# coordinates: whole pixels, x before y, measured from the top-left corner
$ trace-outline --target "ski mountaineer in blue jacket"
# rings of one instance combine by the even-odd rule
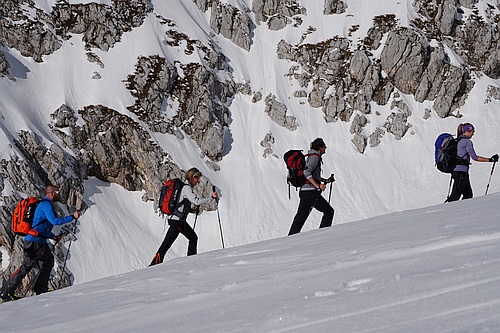
[[[50,184],[45,191],[45,196],[36,207],[33,218],[32,227],[24,241],[24,259],[22,264],[0,288],[0,297],[5,301],[16,300],[20,297],[15,295],[15,291],[24,278],[40,260],[43,264],[34,286],[34,291],[37,295],[48,291],[48,284],[51,272],[54,265],[54,257],[46,240],[51,239],[59,240],[61,236],[57,236],[52,233],[53,226],[67,224],[80,217],[81,213],[79,212],[60,218],[56,216],[52,203],[60,200],[59,188]]]
[[[468,199],[473,197],[473,193],[469,177],[469,167],[471,159],[478,162],[497,162],[499,158],[498,153],[489,158],[477,155],[474,149],[473,144],[471,139],[475,132],[475,129],[473,125],[468,123],[458,125],[457,134],[458,141],[457,148],[457,154],[458,162],[452,173],[453,185],[452,192],[446,202],[458,201],[462,195],[462,199]]]

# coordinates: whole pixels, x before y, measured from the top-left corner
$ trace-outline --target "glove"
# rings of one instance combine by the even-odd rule
[[[493,156],[489,158],[489,162],[498,162],[499,158],[499,156],[500,155],[497,154],[493,155]]]
[[[199,215],[200,211],[200,206],[195,206],[191,208],[191,213],[198,215]]]
[[[56,243],[60,241],[62,239],[62,235],[60,234],[55,236],[52,238],[55,242],[56,240]]]

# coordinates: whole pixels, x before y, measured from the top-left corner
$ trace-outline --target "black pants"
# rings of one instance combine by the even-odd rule
[[[322,195],[320,191],[300,191],[299,193],[300,201],[298,209],[292,224],[288,235],[299,233],[310,213],[313,207],[324,214],[321,221],[320,228],[329,227],[332,225],[333,218],[334,214],[334,210],[331,206]]]
[[[22,280],[31,270],[35,266],[40,262],[42,262],[42,267],[34,286],[34,290],[37,295],[48,291],[48,284],[51,272],[54,265],[54,257],[47,243],[45,244],[34,242],[25,241],[24,250],[24,257],[22,265],[18,268],[2,286],[0,292],[5,293],[14,294],[17,288],[21,284]]]
[[[468,199],[473,197],[473,193],[472,188],[470,183],[469,174],[466,172],[452,172],[453,185],[452,192],[446,202],[450,202],[459,200],[462,195],[462,199]]]
[[[169,228],[165,237],[150,265],[150,266],[158,264],[163,262],[166,253],[181,232],[189,241],[188,246],[187,256],[197,254],[197,245],[198,237],[192,227],[185,221],[169,220]]]

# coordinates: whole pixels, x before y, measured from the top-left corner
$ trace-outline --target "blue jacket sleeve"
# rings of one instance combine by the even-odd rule
[[[47,220],[53,225],[62,225],[70,222],[73,220],[73,216],[69,215],[61,218],[56,217],[53,207],[51,202],[47,200],[42,200],[39,204],[39,209],[36,210],[34,218],[34,224],[40,221]]]
[[[28,234],[25,239],[28,241],[32,241],[41,243],[45,243],[45,240],[48,239],[53,238],[52,227],[55,225],[60,225],[71,222],[73,220],[73,216],[70,215],[65,217],[60,218],[56,217],[51,201],[46,196],[38,205],[36,209],[34,214],[32,226],[33,230],[38,231],[38,236]]]

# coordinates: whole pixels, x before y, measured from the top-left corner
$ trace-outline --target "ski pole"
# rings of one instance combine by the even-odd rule
[[[68,258],[69,252],[72,242],[74,235],[75,234],[78,220],[77,218],[74,223],[74,228],[72,229],[71,236],[67,251],[63,264],[63,267],[61,271],[61,278],[62,280],[62,275],[65,270],[66,264]]]
[[[334,174],[331,174],[330,179],[329,177],[330,182],[330,186],[329,197],[328,202],[330,205],[332,190],[333,182],[335,181],[334,176]]]
[[[194,230],[196,226],[197,220],[199,213],[199,207],[196,212],[194,224],[193,226],[193,230]]]
[[[494,170],[496,162],[497,161],[495,161],[492,166],[492,168],[490,174],[488,183],[486,189],[485,195],[487,195],[489,189],[490,183]]]
[[[447,202],[450,197],[450,193],[452,185],[453,175],[451,175],[450,178],[449,187],[448,191],[447,200],[444,202]]]
[[[220,227],[221,240],[223,249],[225,249],[224,241],[223,236],[222,228],[221,224],[219,208],[218,209],[218,204],[219,200],[218,197],[214,200],[216,200],[216,208],[218,217],[219,229]],[[214,193],[216,191],[216,187],[214,185],[212,188]]]

